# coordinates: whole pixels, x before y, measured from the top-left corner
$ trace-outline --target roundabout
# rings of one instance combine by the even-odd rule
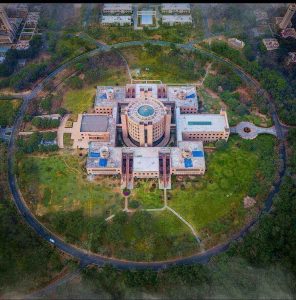
[[[164,261],[154,262],[135,262],[117,259],[91,253],[85,250],[83,250],[65,242],[60,238],[46,228],[35,218],[26,205],[22,197],[13,171],[14,159],[13,155],[15,150],[15,142],[18,130],[29,101],[37,95],[38,91],[42,90],[43,87],[41,83],[33,90],[31,94],[25,97],[20,112],[13,129],[12,137],[9,144],[9,158],[8,162],[9,166],[9,182],[11,191],[13,195],[14,201],[20,212],[24,217],[28,224],[42,237],[49,241],[54,241],[53,245],[63,251],[73,256],[81,261],[85,265],[92,264],[101,265],[105,263],[110,263],[119,268],[139,268],[137,269],[147,268],[160,269],[172,264],[205,263],[214,255],[226,250],[229,246],[231,242],[241,237],[256,223],[258,219],[254,220],[227,241],[209,249],[205,252],[200,254],[195,254],[191,256]],[[143,105],[137,108],[137,113],[144,118],[148,118],[154,115],[155,111],[153,107],[148,105]],[[268,211],[271,206],[273,196],[277,191],[281,182],[280,180],[275,186],[275,192],[270,193],[267,204],[264,209]],[[281,131],[275,110],[272,115],[275,123],[277,127],[277,131]],[[285,163],[285,149],[282,142],[280,152]],[[250,132],[244,132],[248,134],[252,133],[252,127],[247,123]],[[50,79],[53,75],[51,74],[44,82]],[[284,169],[280,175],[280,176],[281,178],[284,173]],[[246,124],[244,124],[242,128],[247,128]],[[181,46],[185,48],[189,46],[185,45]],[[63,70],[62,66],[59,70]],[[53,74],[57,74],[56,70]],[[224,187],[226,185],[221,182]],[[112,45],[116,47],[117,45]]]

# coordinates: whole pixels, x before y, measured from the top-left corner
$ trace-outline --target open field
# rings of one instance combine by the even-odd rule
[[[89,110],[89,108],[93,107],[94,99],[96,93],[96,89],[93,87],[89,87],[79,90],[69,90],[64,96],[64,102],[63,107],[64,107],[69,111],[72,113],[81,113]]]
[[[236,136],[231,137],[229,141],[229,149],[222,151],[217,151],[207,155],[207,170],[204,176],[199,178],[194,182],[176,182],[173,186],[171,193],[171,199],[168,204],[179,213],[199,231],[203,230],[208,227],[211,227],[211,234],[221,234],[234,229],[238,229],[244,222],[245,216],[247,211],[243,208],[243,198],[248,195],[253,197],[257,200],[256,207],[259,208],[264,198],[267,194],[270,188],[274,175],[276,167],[276,156],[274,152],[275,137],[265,135],[259,136],[254,140],[242,140]],[[231,222],[225,222],[221,220],[230,214]]]
[[[162,80],[165,83],[182,83],[195,82],[203,76],[205,72],[204,68],[206,61],[202,61],[193,55],[187,53],[179,54],[174,54],[169,47],[161,47],[154,51],[157,53],[147,51],[146,47],[135,46],[133,47],[128,47],[120,50],[120,51],[126,59],[130,68],[134,79]]]
[[[268,127],[272,126],[272,122],[270,116],[259,114],[256,113],[255,110],[250,109],[250,114],[246,114],[242,115],[242,116],[231,110],[228,107],[221,99],[218,94],[214,93],[217,95],[217,98],[212,95],[210,95],[209,90],[204,89],[202,88],[198,90],[198,94],[200,94],[203,100],[203,107],[205,111],[205,112],[212,113],[219,113],[221,107],[226,107],[227,111],[228,118],[229,124],[230,126],[234,126],[240,122],[244,121],[248,121],[253,123],[257,126]]]
[[[163,199],[163,191],[158,189],[158,180],[147,180],[143,179],[141,180],[137,180],[137,182],[135,182],[135,189],[134,189],[129,197],[129,201],[137,201],[139,204],[141,208],[146,209],[156,208],[160,208],[164,206]]]
[[[83,170],[84,160],[75,155],[57,155],[39,156],[25,156],[19,163],[19,179],[22,190],[26,199],[37,215],[43,215],[50,212],[63,211],[70,211],[78,209],[82,209],[85,215],[98,215],[107,217],[121,208],[122,201],[120,191],[114,181],[109,182],[108,178],[104,178],[100,181],[91,183],[87,181]]]

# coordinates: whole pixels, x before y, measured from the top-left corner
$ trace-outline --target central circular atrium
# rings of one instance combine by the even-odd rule
[[[143,117],[148,117],[153,115],[154,113],[154,108],[152,106],[148,105],[142,105],[138,110],[138,114]]]

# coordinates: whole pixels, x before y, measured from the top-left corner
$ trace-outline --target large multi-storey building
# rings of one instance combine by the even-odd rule
[[[133,182],[135,178],[159,178],[159,188],[171,188],[171,175],[202,175],[205,171],[205,163],[203,142],[212,142],[222,139],[227,141],[230,133],[226,110],[221,110],[220,114],[198,114],[198,96],[194,85],[171,85],[150,83],[146,82],[123,86],[109,87],[102,86],[98,87],[94,106],[94,114],[81,114],[73,125],[72,136],[74,148],[89,148],[89,153],[86,167],[88,175],[116,175],[121,176],[121,187],[133,188]]]
[[[290,4],[285,15],[282,19],[280,23],[279,24],[279,28],[281,29],[285,29],[291,24],[291,20],[293,16],[296,11],[296,4],[294,3],[292,4]]]

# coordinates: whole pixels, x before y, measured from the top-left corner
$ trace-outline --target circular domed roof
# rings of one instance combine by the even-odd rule
[[[144,121],[158,122],[166,113],[166,111],[165,107],[162,102],[158,100],[153,98],[150,98],[146,100],[141,99],[137,99],[129,104],[126,111],[127,111],[128,116],[136,122],[138,123]]]
[[[148,105],[145,104],[145,105],[140,106],[138,110],[138,114],[139,114],[144,117],[148,117],[154,114],[154,108],[152,106]]]

